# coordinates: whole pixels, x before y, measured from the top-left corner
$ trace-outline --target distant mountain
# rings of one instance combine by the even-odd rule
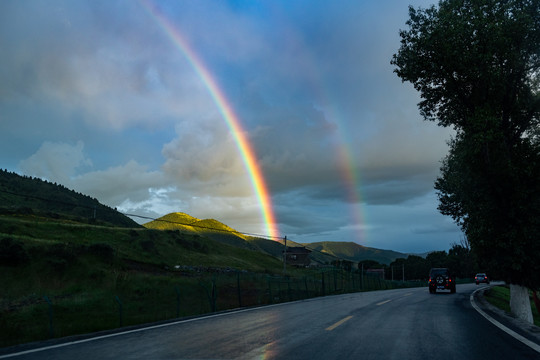
[[[220,242],[242,248],[261,251],[281,259],[284,248],[282,240],[277,241],[247,236],[216,220],[210,219],[201,220],[184,213],[178,212],[169,214],[143,225],[147,228],[166,230],[178,230],[196,233]],[[334,242],[298,243],[288,240],[287,247],[303,246],[312,251],[310,257],[314,263],[326,264],[338,259],[342,259],[357,262],[364,260],[373,260],[383,264],[389,264],[398,258],[405,258],[409,255],[389,250],[383,250],[367,247],[351,242]]]
[[[15,173],[0,169],[0,211],[6,213],[34,214],[38,216],[104,225],[124,227],[141,227],[139,224],[114,209],[102,204],[96,199],[69,189],[62,185],[31,177],[19,175]]]
[[[389,264],[398,258],[407,258],[408,255],[399,252],[388,250],[384,250],[373,248],[363,246],[353,242],[334,242],[329,241],[325,242],[321,242],[302,244],[309,249],[314,250],[321,253],[330,255],[338,258],[355,262],[359,262],[365,260],[373,260],[383,264]]]
[[[284,248],[283,241],[271,240],[255,237],[245,235],[230,227],[214,219],[207,219],[201,220],[184,213],[178,212],[168,214],[150,222],[143,224],[143,226],[150,229],[169,230],[179,230],[185,232],[198,234],[216,241],[237,247],[262,252],[275,257],[281,259]],[[324,264],[336,259],[335,257],[324,254],[313,257],[314,263]],[[303,246],[303,244],[287,241],[287,247]]]

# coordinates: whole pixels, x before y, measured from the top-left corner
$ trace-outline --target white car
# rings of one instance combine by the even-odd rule
[[[476,284],[479,285],[479,283],[484,283],[489,284],[489,280],[486,274],[484,273],[478,273],[477,275],[476,273],[475,280]]]

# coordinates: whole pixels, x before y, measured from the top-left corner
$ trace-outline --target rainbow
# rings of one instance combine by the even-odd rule
[[[338,159],[338,163],[343,181],[348,192],[348,198],[351,205],[350,208],[353,221],[357,228],[357,242],[363,244],[367,242],[366,223],[365,215],[361,208],[362,198],[357,186],[360,182],[359,176],[355,170],[355,164],[350,147],[350,143],[346,138],[346,132],[343,127],[343,123],[339,121],[340,117],[337,112],[333,112],[333,119],[338,125],[338,129],[336,133],[340,146],[336,149],[336,154]]]
[[[246,136],[239,119],[235,113],[233,108],[204,63],[184,38],[172,22],[167,19],[149,0],[140,0],[142,5],[179,50],[181,51],[205,86],[230,130],[241,155],[245,166],[249,174],[251,182],[258,200],[269,238],[274,239],[280,239],[275,216],[272,206],[270,195],[261,170],[257,162],[255,153],[251,145]]]

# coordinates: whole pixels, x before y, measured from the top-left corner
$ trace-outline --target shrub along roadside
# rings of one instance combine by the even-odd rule
[[[497,285],[499,286],[494,286],[484,292],[484,296],[488,302],[509,314],[511,313],[510,306],[510,289],[505,285]],[[531,305],[533,316],[535,326],[540,326],[540,315],[537,310],[532,299],[532,294],[531,297]]]

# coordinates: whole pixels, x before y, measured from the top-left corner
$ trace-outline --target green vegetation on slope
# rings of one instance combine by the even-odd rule
[[[34,214],[49,218],[66,219],[95,224],[120,226],[125,227],[140,227],[137,223],[110,207],[100,204],[98,200],[71,190],[62,185],[35,178],[20,175],[0,169],[0,213],[9,214]]]
[[[116,297],[123,303],[126,319],[122,325],[131,325],[212,311],[213,286],[221,292],[219,308],[232,307],[227,303],[239,296],[236,291],[226,292],[238,283],[236,277],[212,282],[216,274],[241,274],[243,287],[254,286],[263,289],[268,286],[266,278],[254,274],[280,274],[283,264],[277,259],[264,253],[230,246],[198,235],[184,234],[178,231],[164,231],[139,228],[123,228],[91,225],[28,215],[4,215],[0,216],[0,281],[2,288],[0,295],[0,347],[18,343],[49,338],[46,296],[53,304],[55,320],[55,337],[119,327]],[[259,293],[249,306],[261,302],[264,293]],[[255,280],[245,279],[250,274],[255,275]],[[175,310],[181,300],[181,310]]]
[[[0,282],[3,286],[0,295],[0,347],[32,341],[110,329],[120,326],[134,325],[244,306],[252,306],[336,293],[410,286],[406,283],[390,282],[335,268],[316,270],[288,268],[285,276],[281,259],[283,243],[246,236],[215,220],[200,220],[183,213],[169,214],[162,218],[167,221],[152,222],[155,229],[142,227],[114,210],[100,204],[95,200],[59,185],[3,171],[0,176]],[[335,256],[318,253],[319,257],[334,260]],[[288,246],[302,246],[291,241]]]
[[[245,249],[259,251],[261,250],[247,241],[249,237],[244,235],[232,228],[214,219],[209,219],[201,220],[184,213],[177,212],[171,213],[143,225],[148,229],[170,230],[174,230],[189,234],[197,234],[214,240],[226,244]]]

